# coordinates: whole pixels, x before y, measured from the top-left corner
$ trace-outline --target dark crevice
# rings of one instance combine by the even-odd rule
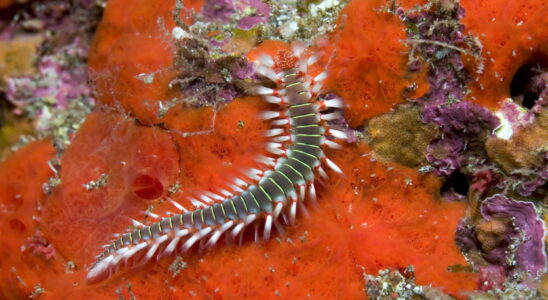
[[[463,173],[458,170],[455,170],[447,177],[440,190],[440,192],[442,195],[449,192],[453,192],[463,196],[467,196],[470,186],[469,182],[467,178]]]
[[[539,98],[542,88],[539,87],[537,80],[540,75],[545,72],[548,65],[548,59],[542,55],[533,55],[532,59],[520,66],[512,78],[510,86],[510,95],[515,102],[528,109],[532,108],[536,103]]]

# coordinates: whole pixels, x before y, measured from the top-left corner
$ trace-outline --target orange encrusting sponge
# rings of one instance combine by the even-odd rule
[[[54,262],[55,256],[49,243],[43,239],[39,229],[40,225],[39,209],[43,205],[45,197],[42,191],[42,186],[53,173],[48,166],[48,160],[54,157],[54,150],[49,139],[31,143],[10,156],[0,164],[0,299],[22,299],[27,297],[33,290],[34,285],[46,278],[43,273],[55,274],[60,270]]]
[[[330,38],[332,45],[327,45],[327,53],[326,57],[329,62],[327,85],[327,89],[338,94],[348,106],[344,113],[351,127],[355,127],[363,125],[364,120],[387,111],[396,104],[404,100],[402,95],[405,88],[416,82],[418,89],[408,96],[420,95],[428,90],[428,85],[425,80],[424,74],[411,74],[407,70],[407,53],[410,49],[403,43],[407,39],[404,25],[397,16],[381,11],[383,7],[389,5],[388,1],[378,0],[369,1],[361,0],[356,0],[350,2],[342,12],[337,29]]]
[[[510,85],[514,75],[521,65],[533,63],[547,64],[548,41],[548,19],[545,14],[548,9],[548,2],[541,0],[511,1],[485,0],[481,1],[469,0],[463,0],[459,2],[465,11],[465,16],[461,21],[465,28],[465,32],[476,36],[483,46],[483,55],[485,66],[482,74],[471,80],[472,96],[476,97],[476,102],[482,105],[495,108],[506,98],[510,97]],[[472,74],[478,63],[470,58],[468,69]]]

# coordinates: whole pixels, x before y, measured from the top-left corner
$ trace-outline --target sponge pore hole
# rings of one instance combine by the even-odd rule
[[[158,178],[151,176],[147,174],[141,174],[134,179],[133,184],[133,190],[136,196],[143,199],[148,200],[153,200],[158,198],[162,196],[164,192],[164,188],[162,184]]]
[[[11,219],[8,223],[10,229],[14,232],[18,234],[23,234],[26,230],[26,226],[23,222],[18,219]]]

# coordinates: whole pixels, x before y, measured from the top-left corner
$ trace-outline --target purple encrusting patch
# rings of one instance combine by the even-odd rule
[[[246,16],[242,18],[239,22],[237,26],[240,29],[244,30],[248,30],[252,28],[256,25],[262,23],[267,23],[270,12],[270,7],[266,4],[259,0],[249,0],[247,1],[242,1],[243,6],[244,4],[244,9],[248,7],[253,9],[256,11],[252,15]]]
[[[476,104],[466,101],[450,104],[436,104],[435,101],[425,103],[421,116],[424,122],[434,124],[438,126],[442,132],[442,137],[434,141],[428,146],[426,158],[431,165],[435,167],[436,174],[447,176],[460,167],[462,158],[461,155],[465,152],[468,137],[475,137],[485,131],[489,132],[495,129],[499,123],[498,119],[487,109]],[[434,149],[439,153],[444,153],[443,157],[434,154]]]
[[[524,196],[528,196],[532,195],[535,191],[544,185],[548,182],[548,150],[544,154],[544,165],[535,170],[532,170],[531,174],[527,176],[527,175],[523,176],[515,175],[519,180],[516,186],[516,190],[520,195]]]
[[[256,25],[263,22],[265,18],[260,16],[246,16],[248,17],[243,17],[239,22],[237,26],[240,29],[244,30],[248,30],[252,28]]]
[[[211,21],[218,21],[225,22],[229,21],[231,17],[236,11],[232,0],[206,0],[202,8],[201,12],[203,16],[207,19]]]
[[[467,84],[469,77],[461,58],[461,52],[456,50],[465,43],[462,25],[457,22],[464,14],[464,10],[458,7],[449,13],[435,9],[422,10],[418,12],[407,12],[400,8],[395,13],[406,23],[410,46],[414,54],[411,58],[408,66],[410,71],[415,72],[420,70],[423,64],[427,64],[429,91],[418,101],[422,106],[421,117],[423,122],[437,125],[442,133],[441,137],[428,145],[426,158],[438,176],[447,176],[460,167],[467,158],[463,156],[466,151],[469,140],[495,129],[498,125],[498,119],[487,109],[473,103],[463,100],[467,92]]]
[[[544,247],[544,239],[545,235],[544,222],[538,216],[533,203],[517,201],[499,194],[486,198],[481,207],[481,214],[484,219],[488,221],[496,217],[504,216],[511,219],[514,226],[505,236],[505,243],[500,243],[506,247],[495,248],[485,255],[488,261],[506,262],[506,267],[511,268],[507,261],[508,255],[512,251],[509,246],[517,243],[517,251],[515,251],[515,266],[516,270],[525,271],[534,277],[538,277],[546,271],[547,265],[547,258]]]
[[[266,4],[259,0],[236,1],[230,0],[206,0],[203,6],[201,13],[204,18],[209,21],[228,22],[235,16],[240,19],[239,20],[236,27],[243,30],[249,30],[259,23],[267,23],[270,12],[270,7]]]
[[[43,57],[38,66],[38,74],[31,76],[8,78],[7,85],[6,98],[16,106],[16,112],[22,112],[21,110],[37,101],[49,101],[46,99],[51,99],[55,101],[52,105],[54,108],[63,109],[67,107],[70,101],[78,100],[85,96],[89,100],[91,95],[91,90],[87,83],[87,69],[85,64],[72,62],[77,60],[74,58],[82,58],[86,56],[87,50],[83,44],[78,39],[75,42],[59,50],[57,55]]]

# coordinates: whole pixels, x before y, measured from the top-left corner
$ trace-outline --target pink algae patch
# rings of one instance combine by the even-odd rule
[[[179,172],[178,165],[179,154],[170,136],[158,128],[141,126],[119,114],[104,112],[96,112],[89,116],[62,157],[61,182],[55,189],[45,205],[42,226],[46,236],[62,254],[79,264],[90,263],[101,250],[100,245],[110,242],[113,233],[124,231],[130,223],[128,218],[141,218],[147,207],[147,201],[153,197],[167,196],[167,191],[156,186],[168,186],[175,183]],[[140,176],[146,176],[152,179],[153,185],[135,194],[135,182]],[[100,180],[107,176],[106,181],[101,185]]]

